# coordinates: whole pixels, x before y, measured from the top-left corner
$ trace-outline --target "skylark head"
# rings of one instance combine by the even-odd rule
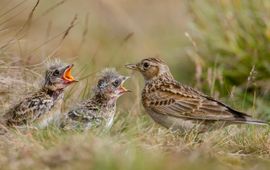
[[[142,74],[145,80],[145,81],[149,81],[153,80],[158,77],[164,74],[169,74],[167,75],[172,77],[170,70],[166,63],[160,59],[156,58],[148,58],[141,60],[139,63],[135,64],[130,64],[124,65],[129,69],[130,69],[138,71]]]
[[[66,64],[59,62],[52,62],[48,67],[45,73],[45,75],[44,88],[48,89],[52,91],[59,90],[63,89],[69,85],[75,82],[77,82],[71,74],[71,71],[74,65],[72,64]]]
[[[117,98],[124,94],[124,93],[129,92],[123,85],[124,83],[129,77],[124,76],[119,74],[116,70],[111,68],[106,68],[108,69],[104,69],[99,75],[98,83],[94,89],[94,91],[96,94],[98,93],[103,95],[109,98]]]

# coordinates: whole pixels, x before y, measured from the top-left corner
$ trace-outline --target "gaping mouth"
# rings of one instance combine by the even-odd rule
[[[121,83],[119,87],[120,93],[121,94],[128,92],[132,92],[124,87],[124,83],[128,78],[129,80],[129,77],[125,77],[123,81]]]
[[[77,82],[77,80],[75,80],[73,76],[71,74],[71,70],[73,66],[73,64],[72,64],[68,66],[67,67],[64,73],[62,79],[63,77],[63,80],[67,81],[69,83],[73,82]]]

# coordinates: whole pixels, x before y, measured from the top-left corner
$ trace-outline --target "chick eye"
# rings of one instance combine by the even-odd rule
[[[59,70],[55,70],[53,73],[53,76],[58,76],[60,74]]]
[[[98,86],[99,88],[103,88],[105,85],[105,81],[103,80],[99,80],[98,82]]]
[[[149,63],[145,62],[144,64],[143,62],[143,67],[146,68],[150,67],[149,66]]]
[[[118,80],[116,80],[112,83],[114,87],[118,87],[120,85],[120,81]]]

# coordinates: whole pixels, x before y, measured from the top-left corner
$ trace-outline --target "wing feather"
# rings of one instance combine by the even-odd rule
[[[7,121],[7,124],[21,125],[26,123],[29,122],[33,122],[43,114],[49,111],[53,105],[54,104],[53,101],[48,99],[44,93],[35,93],[35,94],[26,98],[14,107],[9,110],[4,116],[5,121]]]
[[[156,89],[155,93],[147,96],[146,99],[150,101],[157,100],[159,101],[152,102],[148,102],[148,107],[154,111],[160,113],[170,116],[189,119],[202,120],[206,120],[239,121],[245,121],[249,115],[237,111],[224,104],[197,91],[189,87],[183,86],[176,82],[172,83],[174,85],[166,85],[166,84],[159,89]]]

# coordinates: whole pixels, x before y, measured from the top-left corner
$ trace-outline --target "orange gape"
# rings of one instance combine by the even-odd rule
[[[72,64],[71,66],[66,69],[63,76],[63,79],[69,82],[73,82],[76,81],[72,75],[71,74],[71,70],[73,66]]]

